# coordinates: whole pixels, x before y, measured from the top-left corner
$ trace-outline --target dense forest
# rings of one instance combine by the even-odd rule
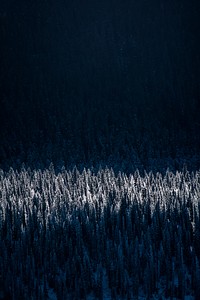
[[[200,300],[200,294],[200,115],[200,44],[199,39],[200,17],[200,0],[36,0],[1,0],[0,7],[0,300],[42,300],[117,299]]]
[[[142,177],[138,171],[128,176],[124,173],[115,174],[112,169],[102,169],[95,173],[88,169],[80,173],[76,168],[72,171],[67,171],[63,168],[61,172],[56,175],[52,164],[49,169],[34,171],[22,168],[20,172],[11,169],[7,172],[0,171],[0,245],[1,249],[0,264],[0,289],[1,299],[17,300],[36,299],[40,300],[49,299],[56,300],[77,299],[183,299],[196,300],[200,299],[200,192],[200,172],[191,172],[186,171],[173,173],[167,170],[166,175],[147,173]]]

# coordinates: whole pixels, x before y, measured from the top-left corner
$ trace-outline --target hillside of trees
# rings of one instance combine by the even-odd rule
[[[112,169],[101,169],[96,173],[88,169],[80,172],[75,167],[71,172],[64,169],[56,175],[52,164],[49,169],[42,171],[22,168],[19,172],[12,169],[7,172],[0,171],[0,246],[1,250],[0,263],[0,291],[1,299],[23,300],[66,299],[139,299],[149,299],[153,296],[159,299],[186,299],[186,295],[192,299],[200,299],[200,201],[200,172],[189,172],[185,169],[181,172],[174,173],[167,171],[164,175],[149,173],[142,175],[138,171],[128,176],[124,173],[115,174]]]
[[[200,119],[200,44],[199,39],[200,17],[200,0],[41,0],[1,0],[0,9],[0,238],[0,300],[135,299],[165,299],[200,300],[200,295]]]

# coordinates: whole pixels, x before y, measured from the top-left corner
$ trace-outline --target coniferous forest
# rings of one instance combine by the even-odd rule
[[[0,300],[37,299],[42,300],[89,299],[200,299],[200,226],[199,222],[200,194],[200,46],[199,38],[200,22],[200,0],[101,0],[1,0],[0,7]]]
[[[116,175],[112,169],[101,169],[96,174],[88,169],[80,173],[76,168],[71,171],[67,171],[63,168],[61,172],[56,175],[52,164],[49,169],[42,171],[33,171],[22,168],[20,172],[11,169],[6,174],[1,170],[0,187],[1,192],[0,213],[0,242],[1,250],[0,265],[1,275],[0,288],[4,299],[144,299],[177,299],[200,299],[200,201],[200,172],[191,173],[187,171],[173,173],[168,171],[162,176],[159,172],[155,175],[151,172],[141,176],[138,171],[129,176],[120,172]]]

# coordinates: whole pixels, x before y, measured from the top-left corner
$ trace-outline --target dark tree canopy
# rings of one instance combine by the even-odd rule
[[[127,158],[132,148],[138,153],[154,152],[158,149],[162,156],[178,157],[181,151],[186,156],[197,155],[199,146],[200,78],[200,44],[198,39],[200,6],[199,1],[167,1],[155,0],[150,3],[144,0],[110,1],[52,1],[2,1],[0,12],[1,26],[0,30],[1,38],[0,90],[1,102],[1,163],[13,164],[10,160],[30,162],[27,157],[36,153],[46,153],[50,142],[54,148],[57,143],[59,149],[68,149],[70,158],[78,147],[79,160],[86,163],[95,151],[95,160],[106,160],[114,151]],[[143,164],[148,155],[144,153]],[[121,149],[122,143],[126,149]],[[63,159],[67,161],[67,155]]]

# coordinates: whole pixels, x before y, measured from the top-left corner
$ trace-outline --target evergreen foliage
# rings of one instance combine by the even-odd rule
[[[41,171],[22,168],[19,172],[12,169],[7,172],[0,170],[0,289],[1,299],[41,299],[51,299],[52,294],[57,299],[86,299],[89,295],[95,299],[138,299],[139,294],[149,299],[154,295],[167,298],[184,299],[188,294],[199,300],[200,256],[200,233],[199,229],[200,187],[200,172],[191,173],[187,171],[173,173],[168,170],[164,175],[149,173],[142,175],[137,171],[133,174],[128,175],[122,173],[115,174],[112,169],[101,169],[96,173],[88,169],[81,172],[75,168],[71,171],[63,170],[56,175],[52,164],[48,169]]]

